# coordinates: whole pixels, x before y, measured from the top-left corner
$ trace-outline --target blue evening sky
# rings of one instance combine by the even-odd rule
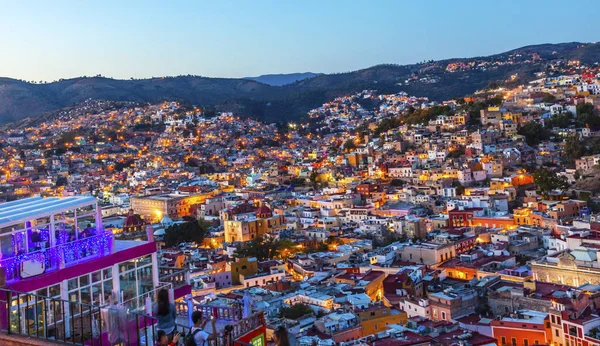
[[[600,0],[563,1],[425,0],[412,1],[404,0],[308,0],[296,1],[238,0],[153,1],[123,0],[82,1],[44,0],[0,0],[0,76],[26,79],[45,80],[97,74],[119,78],[188,74],[227,77],[251,76],[270,73],[313,72],[341,72],[359,69],[382,63],[412,63],[424,60],[493,54],[530,44],[576,41],[587,42],[600,40]]]

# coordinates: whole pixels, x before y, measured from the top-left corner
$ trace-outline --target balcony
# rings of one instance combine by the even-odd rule
[[[9,257],[6,254],[0,262],[0,267],[5,269],[6,281],[8,283],[21,279],[24,279],[45,273],[48,273],[84,262],[96,259],[113,252],[113,236],[111,231],[102,231],[100,233],[73,241],[67,242],[60,242],[56,245],[51,247],[44,247],[47,242],[37,242],[30,244],[30,247],[37,250],[27,252],[23,251]]]
[[[167,283],[171,285],[173,289],[176,289],[188,285],[190,281],[189,276],[189,271],[185,269],[170,267],[159,267],[159,281],[162,283]]]
[[[0,289],[0,325],[2,332],[12,336],[37,339],[46,344],[62,343],[67,344],[107,346],[117,344],[128,346],[154,346],[157,333],[156,328],[156,317],[134,312],[126,307],[97,306],[44,297],[33,294],[18,292],[6,289]],[[202,308],[206,316],[214,317],[217,321],[216,340],[209,342],[207,346],[228,346],[249,344],[252,338],[265,333],[265,322],[262,310],[242,319],[240,308],[210,305],[198,306]],[[181,315],[178,320],[177,331],[183,334],[189,334],[190,328],[187,319],[187,304],[183,307],[178,303],[178,311]],[[212,333],[210,322],[206,327],[207,332]]]
[[[243,314],[243,307],[241,303],[235,302],[228,299],[218,298],[214,300],[206,303],[197,303],[192,300],[193,311],[202,311],[204,316],[211,316],[218,322],[230,322],[241,321]],[[188,301],[175,302],[177,311],[180,316],[188,316],[189,312],[189,308]]]

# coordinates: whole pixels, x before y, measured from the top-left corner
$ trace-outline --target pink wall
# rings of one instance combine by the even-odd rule
[[[10,289],[21,292],[31,292],[46,287],[60,283],[61,281],[70,279],[108,267],[118,263],[127,261],[156,252],[157,248],[155,242],[143,243],[140,245],[129,249],[104,256],[95,260],[81,263],[56,271],[31,278],[15,281],[6,285]]]

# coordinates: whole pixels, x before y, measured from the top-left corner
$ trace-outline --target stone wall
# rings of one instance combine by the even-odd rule
[[[543,312],[547,312],[551,309],[552,305],[551,301],[541,300],[523,296],[506,294],[491,293],[488,297],[488,304],[494,316],[499,316],[509,314],[516,310],[527,309],[539,311]]]

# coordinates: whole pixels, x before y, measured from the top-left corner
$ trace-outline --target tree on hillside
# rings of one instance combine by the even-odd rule
[[[549,192],[553,190],[563,190],[567,189],[569,185],[566,176],[559,176],[552,171],[543,167],[536,170],[533,174],[535,184],[538,192],[545,196]]]
[[[315,189],[318,187],[318,183],[317,178],[318,180],[318,172],[317,174],[316,170],[312,170],[310,174],[309,179],[313,188]]]
[[[457,180],[455,180],[452,182],[452,186],[456,188],[456,195],[458,196],[463,195],[465,191],[465,187]]]
[[[57,179],[56,183],[56,187],[64,186],[68,184],[68,182],[67,178],[63,176],[59,176]]]
[[[496,95],[495,97],[489,98],[486,101],[487,105],[492,106],[501,106],[504,101],[502,95]]]
[[[584,103],[576,105],[576,121],[578,126],[582,126],[590,127],[594,128],[600,126],[600,117],[595,110],[593,105],[588,103]]]
[[[459,147],[454,150],[449,152],[447,156],[449,158],[459,158],[464,155],[465,155],[465,150],[463,147]]]
[[[353,139],[351,138],[344,143],[344,150],[349,151],[355,149],[357,147]]]
[[[541,141],[546,140],[550,137],[549,131],[539,124],[535,122],[531,121],[523,125],[519,130],[518,134],[525,136],[525,139],[528,145],[534,146],[538,145]]]
[[[389,118],[387,118],[383,119],[377,127],[374,132],[374,135],[377,136],[382,133],[395,128],[399,127],[401,124],[400,119],[393,117]]]
[[[392,179],[390,182],[390,186],[399,187],[401,187],[405,185],[405,182],[403,180],[399,179]]]
[[[476,102],[478,103],[470,103],[466,105],[465,110],[468,114],[469,115],[467,125],[472,126],[479,126],[481,123],[481,110],[485,108],[485,104],[481,102]]]
[[[567,112],[568,113],[561,113],[553,116],[549,119],[544,122],[546,128],[554,128],[552,127],[567,128],[571,123],[571,114]]]
[[[164,239],[167,247],[172,247],[182,242],[194,242],[199,244],[202,243],[205,237],[208,233],[208,225],[205,221],[197,220],[179,224],[175,224],[166,229]]]
[[[550,103],[554,102],[556,99],[557,98],[553,95],[549,93],[544,93],[544,95],[542,99],[543,102]]]
[[[581,142],[577,133],[570,133],[565,140],[564,154],[569,164],[573,165],[577,159],[584,155],[586,150],[585,146]]]

